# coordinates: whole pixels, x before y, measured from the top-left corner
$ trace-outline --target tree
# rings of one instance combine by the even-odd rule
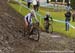
[[[58,0],[58,2],[63,2],[63,0]]]
[[[71,0],[71,5],[74,10],[75,8],[75,0]]]
[[[53,2],[55,2],[55,0],[50,0]]]
[[[49,3],[49,0],[47,0],[47,3]]]

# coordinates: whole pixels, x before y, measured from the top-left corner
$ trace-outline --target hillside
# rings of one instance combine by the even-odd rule
[[[1,50],[2,50],[6,53],[11,53],[7,50],[11,50],[10,44],[14,42],[14,40],[18,38],[23,35],[22,33],[23,29],[22,25],[23,27],[23,20],[19,18],[22,18],[22,16],[14,11],[15,10],[11,10],[13,9],[9,7],[7,3],[7,0],[0,0],[0,53],[2,53]]]

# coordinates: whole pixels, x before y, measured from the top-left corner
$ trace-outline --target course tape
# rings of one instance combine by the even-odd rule
[[[53,21],[61,23],[67,23],[65,21],[53,19]],[[20,2],[18,1],[19,4],[24,7],[28,9],[28,10],[32,10],[30,9],[26,6]],[[40,16],[42,18],[44,18],[40,13],[36,12],[36,14]],[[75,27],[69,23],[67,24],[69,24],[71,28],[75,29]]]
[[[53,19],[53,21],[61,23],[67,23],[65,21]],[[68,23],[70,26],[71,27],[74,29],[75,29],[75,27],[69,23]],[[36,13],[42,18],[44,18],[40,13]]]

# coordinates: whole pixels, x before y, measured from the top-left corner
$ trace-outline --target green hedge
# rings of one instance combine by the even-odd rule
[[[71,0],[71,5],[74,10],[75,8],[75,0]]]
[[[62,2],[64,0],[58,0],[58,2]],[[55,2],[57,0],[52,0],[50,1]]]

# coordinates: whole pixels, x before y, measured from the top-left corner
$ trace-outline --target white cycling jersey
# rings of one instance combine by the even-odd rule
[[[28,22],[30,24],[32,24],[32,18],[34,17],[37,22],[39,20],[37,19],[35,14],[32,15],[32,13],[28,13],[24,18],[24,20]]]
[[[28,22],[28,23],[32,23],[32,17],[31,13],[28,13],[24,18],[24,20]]]

